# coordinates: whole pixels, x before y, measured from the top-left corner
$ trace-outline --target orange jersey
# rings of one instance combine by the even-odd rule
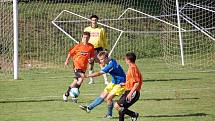
[[[136,91],[140,91],[141,89],[143,81],[142,83],[142,81],[143,79],[141,74],[139,70],[136,65],[137,64],[129,64],[128,72],[127,73],[126,78],[126,82],[125,87],[126,85],[126,90],[132,90],[133,87],[135,83],[139,82],[139,86],[137,87]]]
[[[81,69],[82,71],[86,71],[88,63],[88,61],[90,58],[94,58],[95,54],[94,56],[94,48],[92,44],[88,43],[84,45],[85,44],[81,43],[76,45],[72,48],[71,47],[69,51],[71,58],[72,56],[73,61],[74,69]]]

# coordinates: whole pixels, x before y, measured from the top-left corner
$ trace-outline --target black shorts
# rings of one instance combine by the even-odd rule
[[[132,105],[138,100],[139,100],[140,94],[139,90],[138,92],[137,90],[135,96],[130,100],[132,101],[127,101],[126,98],[130,91],[131,90],[126,90],[124,93],[117,102],[117,104],[121,107],[128,108]]]
[[[81,78],[81,74],[85,74],[85,72],[80,69],[75,69],[74,72],[75,77],[73,78],[79,79],[77,78]]]

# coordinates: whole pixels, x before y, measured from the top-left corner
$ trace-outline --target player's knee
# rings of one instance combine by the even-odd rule
[[[119,116],[123,116],[124,114],[124,113],[123,109],[122,109],[118,111]]]
[[[117,102],[116,104],[115,102],[114,107],[117,111],[120,111],[120,107]]]
[[[113,96],[109,96],[109,94],[106,99],[106,100],[108,103],[112,103]]]

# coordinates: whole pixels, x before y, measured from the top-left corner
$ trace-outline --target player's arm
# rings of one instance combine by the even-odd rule
[[[65,66],[68,65],[70,57],[70,53],[69,52],[65,61]]]
[[[130,91],[126,98],[127,98],[128,101],[131,101],[133,93],[135,92],[139,85],[139,82],[136,82],[133,87]]]
[[[133,88],[132,88],[127,96],[127,100],[130,101],[131,101],[132,96],[134,92],[135,92],[138,87],[140,83],[141,80],[142,82],[142,80],[138,78],[137,74],[137,70],[134,68],[133,67],[131,71],[132,79],[133,80],[131,80],[134,84]]]
[[[76,46],[75,45],[72,49],[71,47],[68,53],[67,57],[65,61],[65,65],[68,65],[70,57],[74,55],[75,53]]]
[[[104,74],[110,72],[113,68],[113,64],[111,61],[109,64],[104,67],[101,71],[97,72],[87,75],[85,75],[86,78],[91,77],[96,77]]]
[[[92,47],[92,50],[90,52],[90,58],[88,60],[89,63],[92,63],[94,61],[95,57],[95,53],[94,50],[95,52],[94,47]]]
[[[96,72],[88,75],[85,75],[86,78],[91,77],[96,77],[101,75],[105,73],[100,72]]]

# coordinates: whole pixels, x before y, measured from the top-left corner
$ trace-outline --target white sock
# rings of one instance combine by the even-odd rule
[[[93,70],[89,70],[89,74],[92,74],[93,72]],[[92,81],[93,83],[93,78],[92,77],[89,78],[91,83]]]
[[[103,74],[104,80],[106,82],[108,82],[107,74]]]

